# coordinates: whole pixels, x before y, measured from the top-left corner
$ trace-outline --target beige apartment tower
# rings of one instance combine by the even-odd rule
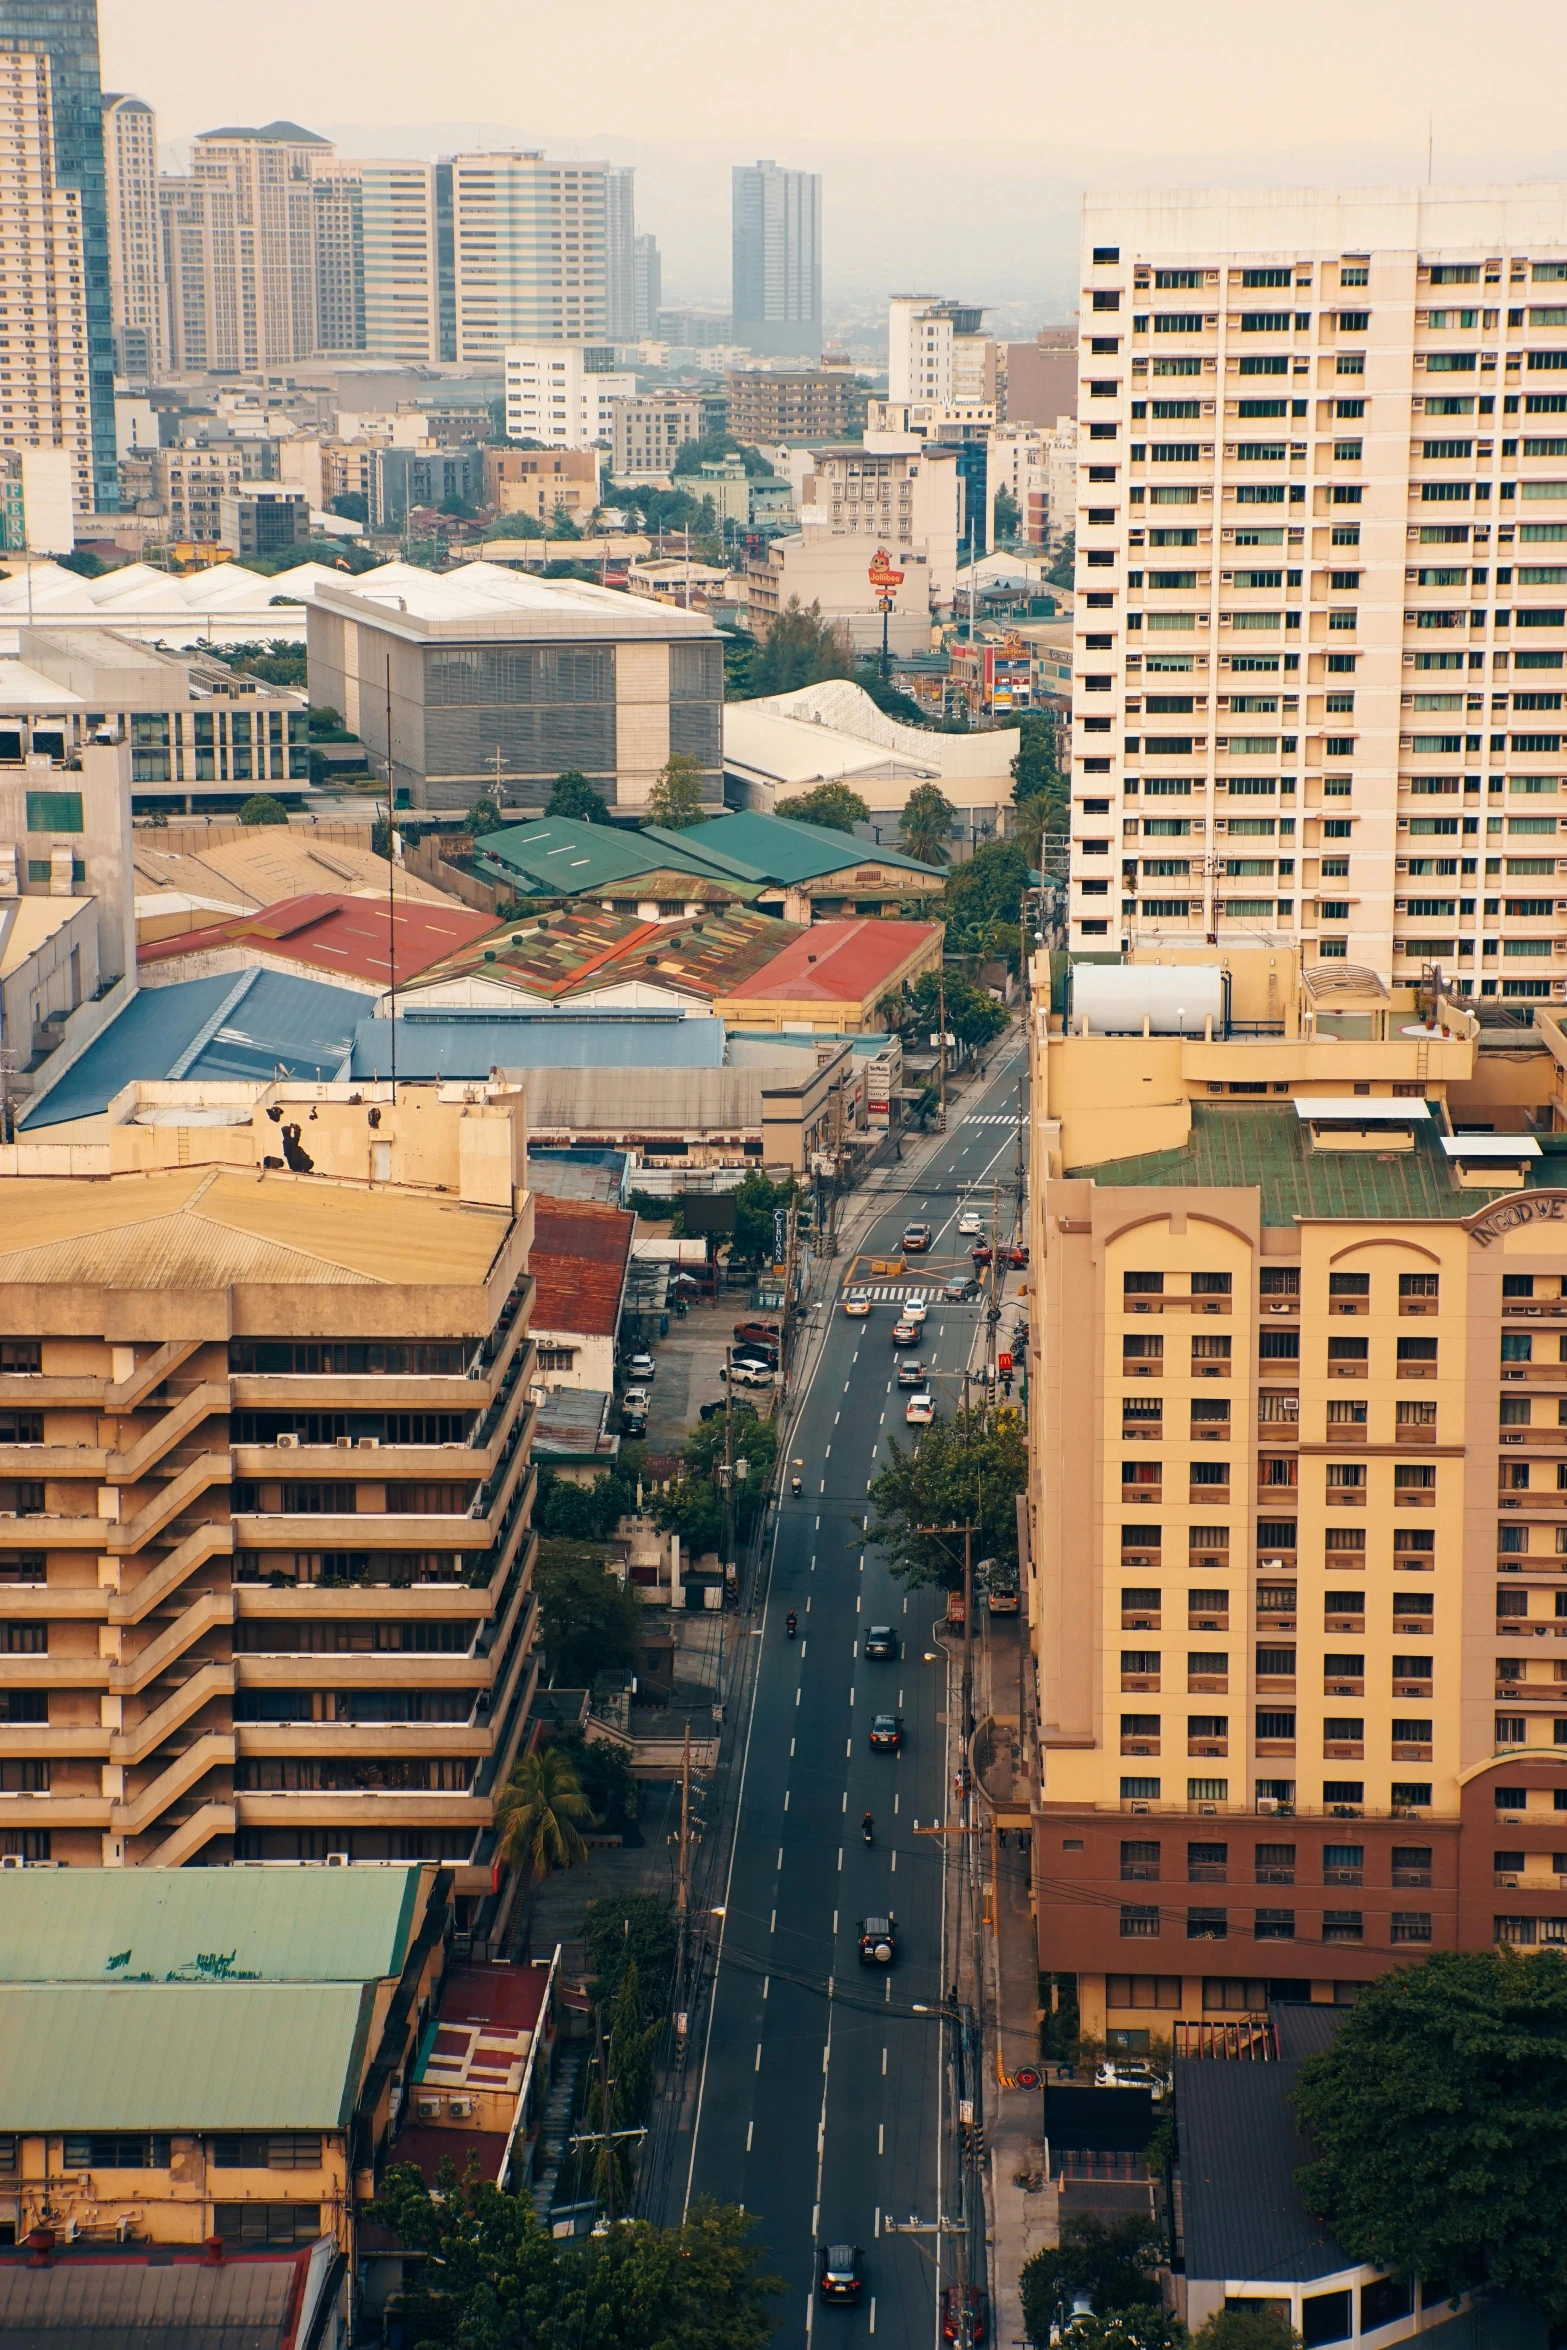
[[[136,96],[105,93],[103,115],[111,306],[117,372],[142,381],[155,377],[164,364],[163,294],[158,193],[157,120],[153,109]]]
[[[1071,1001],[1034,1021],[1030,1542],[1042,1785],[1033,1822],[1041,1965],[1090,2031],[1131,2052],[1173,2028],[1260,2011],[1271,1998],[1342,2002],[1386,1967],[1444,1948],[1567,1946],[1567,1029],[1547,1006],[1528,1029],[1481,1028],[1461,996],[1413,1003],[1363,968],[1253,948],[1205,958],[1201,948],[1073,971]]]
[[[1405,983],[1436,963],[1460,995],[1522,1007],[1567,996],[1567,894],[1562,701],[1567,625],[1567,186],[1204,192],[1091,199],[1085,208],[1080,361],[1070,927],[1073,945],[1277,941]]]
[[[56,184],[51,59],[44,51],[0,51],[0,101],[13,129],[0,157],[0,292],[12,323],[11,337],[0,357],[0,450],[64,450],[76,512],[93,510],[88,364],[81,201],[78,190]]]
[[[469,1909],[491,1886],[491,1799],[517,1748],[535,1675],[528,1254],[531,1230],[520,1095],[504,1087],[190,1086],[131,1087],[110,1107],[107,1140],[11,1149],[0,1273],[5,1335],[0,1357],[0,1849],[10,1861],[121,1867],[253,1860],[426,1859],[449,1863]]]

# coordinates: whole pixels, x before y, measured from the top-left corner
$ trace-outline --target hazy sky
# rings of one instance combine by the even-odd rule
[[[741,0],[598,0],[590,9],[544,9],[488,0],[269,0],[239,34],[235,14],[206,0],[100,0],[105,86],[135,91],[156,108],[166,146],[219,123],[290,116],[337,139],[344,152],[429,152],[486,138],[637,164],[639,225],[660,235],[668,297],[728,299],[728,164],[762,155],[824,172],[827,305],[873,301],[896,285],[1058,312],[1073,301],[1077,195],[1084,186],[1244,179],[1345,184],[1425,178],[1429,126],[1440,181],[1567,175],[1567,8],[1548,0],[1324,0],[1303,11],[1256,0],[1117,0],[1092,8],[950,0]]]

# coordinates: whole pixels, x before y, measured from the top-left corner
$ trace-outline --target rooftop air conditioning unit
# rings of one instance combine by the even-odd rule
[[[298,1449],[300,1445],[300,1439],[297,1433],[287,1432],[279,1434],[276,1440],[279,1449]]]
[[[1213,1816],[1217,1814],[1217,1805],[1213,1803],[1200,1803],[1198,1807],[1199,1814],[1205,1816]]]
[[[1519,1875],[1512,1873],[1497,1873],[1495,1880],[1496,1885],[1501,1888],[1517,1888],[1520,1882]]]
[[[441,2117],[443,2100],[438,2096],[421,2096],[415,2099],[416,2114],[420,2120],[437,2120]]]
[[[450,2116],[454,2118],[465,2119],[473,2117],[476,2107],[476,2100],[470,2096],[454,2096],[448,2099],[447,2109]]]

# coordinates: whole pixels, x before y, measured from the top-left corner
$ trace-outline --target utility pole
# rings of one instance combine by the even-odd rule
[[[966,1521],[960,1524],[919,1526],[913,1530],[927,1536],[963,1535],[964,1541],[964,1655],[962,1689],[962,1730],[965,1747],[973,1729],[972,1704],[972,1612],[973,1582],[972,1537],[979,1527],[976,1522]]]
[[[691,1765],[690,1724],[688,1719],[685,1730],[681,1772],[681,1803],[677,1889],[677,1910],[683,1938],[689,1905],[690,1807]]]
[[[938,1131],[946,1131],[946,1030],[944,964],[938,967]]]
[[[725,1354],[726,1370],[724,1408],[724,1461],[722,1473],[724,1496],[724,1531],[725,1547],[723,1563],[726,1567],[735,1563],[734,1551],[733,1460],[733,1345],[726,1343]]]

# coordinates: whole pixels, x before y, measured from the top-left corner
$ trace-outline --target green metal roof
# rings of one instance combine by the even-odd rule
[[[830,828],[752,811],[741,811],[718,816],[688,830],[677,831],[653,825],[645,826],[642,837],[649,843],[680,851],[698,865],[743,879],[789,884],[817,878],[853,865],[874,864],[946,881],[946,870],[924,864],[903,853]]]
[[[347,2125],[364,2068],[375,1986],[369,1983],[135,1984],[0,1985],[0,2114],[12,2131],[113,2130],[338,2129]],[[207,1879],[222,1872],[201,1869],[190,1873]]]
[[[1275,1107],[1193,1102],[1191,1135],[1185,1147],[1067,1170],[1106,1187],[1173,1186],[1259,1188],[1263,1225],[1285,1225],[1304,1218],[1459,1219],[1477,1213],[1486,1203],[1478,1191],[1461,1187],[1439,1147],[1435,1125],[1417,1131],[1413,1152],[1317,1151],[1290,1101]],[[1495,1187],[1510,1192],[1520,1187],[1511,1173]]]
[[[0,1881],[0,1984],[245,1981],[365,1983],[400,1974],[408,1951],[417,1902],[419,1866],[372,1868],[73,1869],[9,1871]]]
[[[481,837],[474,845],[479,863],[502,870],[535,894],[563,895],[599,889],[658,870],[706,871],[684,855],[685,837],[677,833],[663,835],[655,842],[632,830],[556,818],[541,818],[535,823],[514,825]]]

